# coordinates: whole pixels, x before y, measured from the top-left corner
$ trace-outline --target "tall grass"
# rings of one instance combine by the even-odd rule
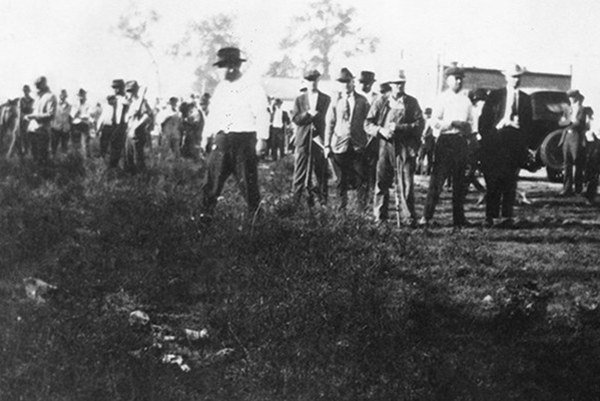
[[[520,239],[536,237],[537,233],[493,233],[476,228],[452,234],[446,227],[427,231],[375,226],[367,217],[349,213],[343,216],[332,209],[297,210],[289,198],[291,161],[283,160],[260,169],[263,198],[261,219],[251,219],[234,184],[227,186],[211,227],[199,223],[202,166],[186,161],[162,161],[151,164],[146,173],[133,177],[105,173],[102,162],[70,156],[43,170],[27,163],[3,162],[0,168],[0,335],[3,343],[0,367],[0,400],[25,400],[486,400],[599,399],[600,360],[598,291],[596,231],[570,230],[562,233],[589,240],[574,244],[556,243],[551,246],[565,252],[561,261],[548,256],[548,242],[521,247]],[[18,282],[31,274],[59,287],[43,304],[27,300]],[[152,326],[129,325],[129,314],[136,309],[148,313]],[[180,355],[191,371],[185,372],[177,364],[161,362],[164,354]],[[208,329],[208,338],[190,341],[184,330]]]

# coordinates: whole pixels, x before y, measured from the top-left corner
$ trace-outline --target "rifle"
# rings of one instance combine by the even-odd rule
[[[128,123],[127,132],[127,136],[131,138],[135,137],[135,131],[142,125],[148,121],[149,117],[147,114],[144,114],[143,118],[138,117],[141,112],[145,102],[145,98],[147,90],[147,87],[145,87],[141,98],[140,103],[138,108],[132,116],[132,119]]]

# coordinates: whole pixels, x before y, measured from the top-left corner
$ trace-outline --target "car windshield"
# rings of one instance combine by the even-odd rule
[[[533,113],[533,119],[536,120],[553,121],[558,122],[562,117],[567,115],[569,108],[569,101],[565,92],[551,91],[543,91],[537,92],[531,94]]]

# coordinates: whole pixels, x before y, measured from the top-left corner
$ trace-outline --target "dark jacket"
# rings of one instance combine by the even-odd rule
[[[317,114],[311,117],[308,113],[309,109],[308,92],[304,93],[296,98],[292,113],[292,121],[298,126],[294,138],[294,143],[295,147],[307,147],[309,144],[309,134],[312,128],[312,137],[319,136],[324,141],[325,122],[326,114],[332,99],[327,95],[319,91],[318,94],[316,110]]]
[[[400,121],[396,121],[396,127],[393,137],[397,145],[407,146],[417,151],[420,145],[422,132],[424,127],[424,120],[422,112],[417,100],[413,97],[405,94],[401,97],[404,103],[405,112]],[[365,129],[370,136],[378,136],[379,130],[383,127],[388,114],[391,109],[388,96],[384,96],[377,99],[371,106],[365,122]]]
[[[353,145],[353,149],[363,151],[366,147],[369,140],[364,128],[364,122],[370,108],[368,101],[364,96],[354,92],[354,105],[352,113],[352,117],[350,121],[344,121],[342,117],[344,112],[345,101],[342,97],[334,104],[330,108],[328,112],[325,140],[325,145],[330,145],[334,153],[341,153],[346,151],[349,145]]]
[[[485,102],[480,116],[478,125],[480,135],[484,138],[488,135],[497,132],[496,126],[501,121],[505,114],[507,91],[506,87],[491,92]],[[520,131],[528,136],[530,132],[532,119],[532,109],[530,96],[519,89],[518,106],[517,113],[519,120]]]

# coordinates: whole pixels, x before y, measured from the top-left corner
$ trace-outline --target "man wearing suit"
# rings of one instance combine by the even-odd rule
[[[583,189],[584,178],[585,156],[584,150],[585,142],[586,120],[583,104],[584,96],[577,90],[572,89],[567,92],[571,105],[569,119],[570,125],[564,129],[559,145],[562,146],[564,161],[564,175],[563,188],[560,194],[562,196],[570,196],[575,193],[580,194]],[[573,185],[576,189],[573,193]],[[572,171],[575,167],[575,173]]]
[[[528,154],[527,145],[532,116],[532,110],[530,97],[519,89],[522,75],[526,71],[517,64],[507,69],[504,73],[507,84],[505,88],[492,91],[485,102],[479,121],[479,130],[482,137],[481,145],[482,167],[487,188],[486,203],[486,227],[510,228],[514,226],[513,214],[518,178],[520,167],[526,163]],[[494,219],[500,218],[500,211],[503,220],[495,225]]]
[[[385,82],[391,86],[390,94],[377,99],[370,109],[365,124],[365,128],[368,134],[380,137],[375,190],[374,212],[377,222],[384,222],[388,217],[389,190],[393,183],[393,173],[397,174],[400,209],[400,219],[404,225],[411,226],[416,225],[416,217],[414,201],[414,176],[416,165],[416,158],[421,139],[424,122],[422,111],[417,100],[413,97],[406,94],[404,89],[406,81],[405,72],[401,70],[398,77]]]
[[[366,98],[355,91],[354,82],[354,77],[347,68],[343,67],[337,80],[344,86],[338,101],[329,110],[327,117],[327,125],[325,135],[325,157],[331,157],[337,178],[337,189],[340,200],[339,210],[345,211],[348,200],[348,187],[349,181],[354,179],[357,191],[358,208],[361,212],[365,210],[368,200],[368,191],[367,182],[368,166],[365,152],[368,141],[368,137],[364,129],[364,122],[369,111],[369,104]]]
[[[292,120],[297,126],[294,142],[295,148],[295,160],[293,184],[293,196],[296,203],[300,201],[303,191],[306,191],[308,206],[312,207],[314,203],[312,183],[312,172],[316,175],[317,184],[316,191],[319,202],[323,205],[327,204],[328,190],[327,184],[328,174],[327,163],[323,151],[313,139],[318,138],[322,145],[324,140],[325,118],[331,100],[329,96],[319,91],[318,86],[320,75],[319,71],[313,70],[305,74],[304,78],[308,83],[308,89],[295,100],[292,115]]]

